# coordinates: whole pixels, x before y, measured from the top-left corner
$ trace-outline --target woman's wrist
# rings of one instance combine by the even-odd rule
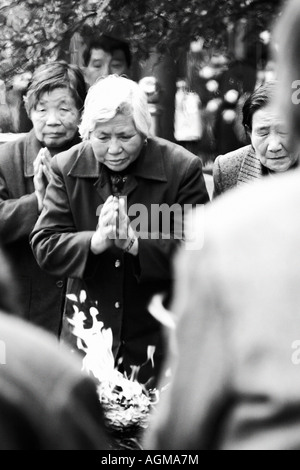
[[[100,238],[99,235],[96,230],[96,232],[93,235],[90,242],[90,249],[92,253],[96,255],[101,253],[105,251],[108,247],[110,243],[111,242],[107,239]]]
[[[132,233],[128,239],[127,238],[127,243],[123,250],[124,253],[128,253],[134,256],[136,256],[138,253],[138,238],[134,232],[132,230]]]
[[[38,207],[38,211],[40,214],[43,208],[43,199],[39,191],[36,190],[35,193],[37,199]]]
[[[133,237],[129,239],[129,243],[127,245],[123,250],[125,253],[130,252],[130,251],[132,248],[135,241],[135,237]]]

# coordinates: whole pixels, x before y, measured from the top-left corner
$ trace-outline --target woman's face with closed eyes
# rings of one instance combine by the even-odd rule
[[[118,114],[113,118],[106,122],[97,122],[95,128],[91,133],[90,138],[91,144],[96,158],[111,170],[116,172],[124,170],[133,162],[138,158],[144,143],[144,137],[137,131],[132,117],[127,115]]]
[[[257,156],[260,160],[262,165],[275,172],[284,172],[294,165],[298,159],[298,154],[292,153],[289,131],[288,133],[287,127],[281,118],[278,111],[272,105],[268,105],[257,110],[252,117],[252,121],[251,142]]]

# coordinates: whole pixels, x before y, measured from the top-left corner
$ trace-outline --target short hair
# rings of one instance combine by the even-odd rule
[[[114,74],[98,79],[90,88],[85,103],[81,123],[79,127],[80,134],[83,140],[89,139],[89,135],[94,129],[97,122],[108,122],[118,114],[128,115],[132,117],[133,121],[138,132],[145,137],[149,137],[151,126],[151,117],[148,106],[146,94],[136,82],[128,78]]]
[[[243,118],[242,122],[244,127],[246,131],[252,131],[252,122],[254,113],[260,109],[270,104],[273,100],[275,96],[277,84],[277,80],[270,80],[257,88],[253,92],[246,100],[243,106],[242,110]]]
[[[29,116],[32,109],[35,109],[41,96],[45,93],[49,92],[57,88],[64,88],[69,89],[75,101],[76,106],[78,110],[82,109],[87,94],[87,90],[84,76],[79,66],[62,61],[56,61],[44,64],[40,66],[34,71],[31,82],[26,93],[25,104],[27,112]]]
[[[101,37],[101,38],[90,41],[88,45],[84,51],[82,57],[84,66],[87,67],[89,63],[91,58],[91,54],[93,49],[99,50],[101,49],[108,53],[112,54],[111,48],[111,44],[108,38],[104,36]]]

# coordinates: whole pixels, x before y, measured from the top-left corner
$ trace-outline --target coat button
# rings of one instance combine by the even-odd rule
[[[121,262],[118,258],[115,262],[115,267],[118,268],[121,266]]]
[[[59,288],[62,288],[64,284],[65,283],[61,280],[60,280],[56,282],[56,286]]]
[[[116,309],[120,309],[121,305],[122,304],[118,301],[116,302],[115,303],[115,307]]]

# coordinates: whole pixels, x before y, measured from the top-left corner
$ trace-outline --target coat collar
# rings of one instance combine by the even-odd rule
[[[39,140],[36,137],[34,129],[27,133],[25,137],[24,160],[24,173],[25,177],[34,177],[34,161],[37,155],[43,146]],[[68,148],[81,142],[81,141],[78,132],[68,146]],[[64,151],[67,148],[58,148],[57,153]]]
[[[254,149],[250,145],[247,147],[245,147],[245,155],[242,161],[241,167],[238,176],[237,183],[238,185],[249,182],[256,179],[259,179],[267,175],[273,174],[267,168],[262,165],[259,159],[255,154]],[[299,167],[299,159],[295,165],[291,167],[289,171]]]
[[[136,161],[133,165],[130,173],[133,177],[137,176],[141,178],[166,182],[167,179],[163,162],[163,158],[162,151],[156,139],[148,139],[148,143],[142,150]],[[81,144],[78,155],[74,163],[69,172],[69,175],[76,177],[91,178],[100,178],[100,182],[105,183],[106,179],[105,176],[106,172],[103,164],[99,163],[96,159],[91,145],[89,141],[86,141]]]
[[[250,145],[245,148],[245,155],[242,161],[241,167],[238,176],[237,181],[237,185],[244,184],[242,183],[247,183],[253,180],[263,178],[263,168],[259,159],[255,154],[254,149]]]
[[[25,177],[33,177],[34,175],[34,170],[33,163],[38,153],[42,147],[41,143],[36,138],[34,129],[32,129],[25,137],[24,161],[24,173]]]

